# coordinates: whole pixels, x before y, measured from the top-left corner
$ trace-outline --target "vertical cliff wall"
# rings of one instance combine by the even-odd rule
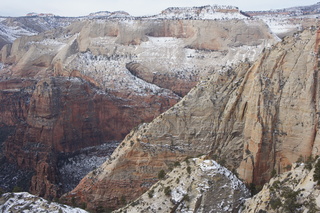
[[[207,154],[222,164],[238,172],[240,177],[248,183],[260,185],[269,180],[273,171],[280,173],[286,170],[300,155],[305,156],[315,155],[319,153],[318,112],[319,87],[318,74],[318,33],[316,29],[305,31],[292,37],[287,38],[270,49],[266,49],[260,58],[253,65],[243,64],[234,69],[224,70],[216,73],[201,82],[184,97],[180,102],[148,124],[144,124],[137,130],[128,135],[113,154],[111,159],[95,171],[86,176],[81,182],[67,197],[74,196],[78,201],[85,202],[90,201],[91,208],[101,205],[115,208],[121,205],[121,195],[127,196],[127,200],[134,199],[156,180],[158,171],[169,168],[171,164],[188,156],[194,156],[200,154]]]

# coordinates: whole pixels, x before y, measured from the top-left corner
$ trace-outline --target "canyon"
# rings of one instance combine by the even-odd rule
[[[158,180],[157,175],[160,170],[168,170],[175,161],[180,161],[188,157],[195,157],[201,154],[206,154],[232,171],[236,172],[245,182],[260,186],[269,181],[273,172],[280,173],[287,171],[290,165],[298,159],[299,155],[306,156],[319,154],[318,110],[319,84],[317,76],[318,68],[319,30],[312,29],[285,39],[270,49],[266,49],[260,58],[253,64],[245,63],[226,71],[216,72],[205,81],[200,82],[177,104],[156,118],[151,123],[141,125],[138,129],[131,132],[118,147],[107,162],[95,171],[88,174],[73,191],[66,195],[82,202],[90,202],[89,207],[96,205],[104,205],[108,207],[116,208],[121,204],[120,199],[124,194],[128,201],[136,199],[154,183]]]
[[[48,31],[44,31],[35,35],[23,36],[14,40],[12,44],[5,44],[0,53],[1,69],[1,136],[3,169],[15,168],[8,172],[13,174],[18,167],[24,170],[23,175],[16,174],[17,181],[13,183],[2,182],[1,187],[10,190],[17,184],[34,194],[51,199],[60,196],[66,192],[61,182],[63,178],[58,166],[63,164],[61,156],[67,157],[86,148],[122,140],[137,124],[149,122],[175,104],[193,88],[199,80],[219,69],[227,69],[242,61],[253,61],[263,49],[277,41],[276,36],[272,34],[265,24],[259,20],[251,20],[236,9],[230,12],[216,11],[221,7],[205,7],[185,9],[184,8],[168,9],[158,16],[135,18],[121,12],[108,13],[106,17],[93,16],[80,18],[78,20],[66,19],[62,27],[54,26]],[[186,14],[188,9],[189,19],[176,19],[174,15],[179,12]],[[213,15],[207,19],[201,17],[209,14]],[[55,17],[45,17],[49,20]]]
[[[83,17],[66,19],[65,23],[28,36],[19,37],[11,42],[5,42],[0,53],[0,115],[0,156],[2,169],[15,177],[15,183],[7,176],[0,176],[3,181],[0,187],[10,191],[16,185],[36,195],[51,199],[61,197],[60,201],[79,206],[85,204],[87,210],[97,212],[113,210],[124,207],[118,211],[165,212],[176,210],[205,212],[212,208],[219,212],[229,212],[238,211],[249,193],[244,184],[259,189],[275,175],[289,171],[300,156],[315,156],[319,154],[319,86],[320,34],[318,18],[312,17],[298,27],[272,32],[273,28],[268,21],[250,17],[234,6],[205,6],[189,8],[168,8],[158,15],[142,17],[134,17],[124,12],[102,12]],[[78,183],[85,173],[77,174],[76,180],[70,181],[67,164],[76,165],[75,159],[84,162],[91,159],[87,166],[73,168],[90,172]],[[209,205],[206,201],[213,198],[214,191],[225,189],[215,203]],[[164,202],[168,208],[162,208]]]

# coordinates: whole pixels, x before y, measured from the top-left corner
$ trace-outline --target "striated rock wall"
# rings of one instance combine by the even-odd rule
[[[129,201],[134,199],[139,195],[132,192],[142,192],[146,190],[141,183],[148,183],[144,177],[157,178],[157,172],[163,169],[168,169],[173,162],[190,155],[207,154],[229,168],[238,172],[240,177],[248,183],[261,185],[269,180],[273,172],[282,173],[301,155],[306,156],[319,154],[318,111],[319,86],[318,77],[318,40],[319,33],[315,30],[308,30],[289,38],[269,49],[265,50],[260,59],[253,64],[244,63],[236,68],[217,72],[202,81],[183,98],[180,102],[148,124],[143,125],[127,137],[113,154],[112,159],[105,163],[95,172],[88,175],[81,182],[67,197],[73,195],[80,201],[91,201],[90,207],[94,209],[98,204],[110,207],[116,207],[121,206],[120,199],[122,195],[128,196]],[[121,186],[111,180],[115,177],[132,181],[139,186],[124,193]],[[161,162],[162,153],[170,153],[171,157]],[[112,186],[99,190],[93,189],[99,189],[111,182]],[[109,201],[118,199],[118,203]],[[153,162],[157,162],[158,166],[154,166]]]
[[[97,86],[104,89],[111,88],[122,91],[124,87],[114,80],[120,75],[127,79],[126,64],[131,63],[138,63],[148,71],[148,75],[154,79],[151,83],[171,90],[181,95],[185,95],[196,83],[200,77],[207,76],[216,66],[218,70],[222,66],[234,64],[246,59],[253,60],[264,47],[274,42],[275,38],[263,22],[256,20],[182,20],[152,19],[120,20],[85,20],[74,23],[65,29],[59,29],[34,36],[18,38],[12,45],[6,45],[2,50],[2,63],[13,64],[11,76],[19,76],[41,78],[48,76],[72,76],[74,71],[79,72]],[[161,82],[172,78],[178,80],[178,85],[170,81],[165,84]],[[144,80],[151,82],[144,76],[139,76]]]
[[[26,80],[10,80],[7,82],[1,82],[2,105],[1,116],[2,122],[6,125],[2,129],[7,126],[14,126],[16,130],[3,139],[4,151],[4,155],[9,162],[15,163],[22,168],[34,169],[36,174],[32,179],[30,191],[41,196],[52,197],[58,197],[60,192],[58,186],[59,176],[57,169],[58,153],[63,152],[70,153],[81,149],[90,146],[98,145],[109,141],[120,140],[129,132],[131,128],[141,122],[151,120],[155,114],[159,113],[167,108],[175,99],[171,99],[167,96],[164,98],[146,96],[130,100],[118,98],[113,95],[102,92],[88,83],[78,78],[66,78],[60,77],[44,79],[38,82]],[[125,107],[126,104],[131,107]],[[142,105],[138,102],[145,103]]]
[[[69,153],[87,147],[115,140],[122,140],[131,129],[140,123],[150,121],[176,103],[202,78],[223,66],[228,67],[245,60],[253,60],[263,48],[277,40],[261,21],[244,19],[212,20],[188,20],[158,19],[150,18],[81,19],[67,27],[44,32],[37,35],[20,37],[11,44],[5,45],[1,51],[1,62],[0,90],[2,104],[1,109],[1,131],[3,131],[3,156],[11,163],[15,163],[19,166],[35,170],[35,174],[32,180],[31,191],[36,194],[48,197],[57,197],[61,190],[57,185],[60,179],[57,164],[59,153]],[[187,155],[184,150],[178,157],[166,150],[159,154],[159,158],[174,161]],[[139,179],[132,189],[134,197],[142,193],[146,188],[134,192],[144,181]],[[154,172],[167,165],[160,163],[155,165],[149,182],[154,183]],[[159,139],[165,141],[172,136],[160,134]],[[205,146],[195,152],[202,153],[204,148],[211,146],[208,139]],[[188,124],[181,123],[181,130]],[[200,125],[198,120],[194,125]],[[188,134],[182,137],[189,138]]]

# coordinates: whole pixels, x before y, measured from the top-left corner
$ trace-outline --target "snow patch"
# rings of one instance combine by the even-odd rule
[[[22,192],[20,193],[9,193],[3,194],[0,198],[0,204],[1,202],[0,208],[2,212],[15,212],[32,213],[41,212],[62,213],[86,213],[88,212],[79,208],[75,208],[57,203],[53,202],[50,202],[44,199],[30,194],[26,192]]]
[[[219,20],[240,19],[245,19],[249,18],[243,15],[242,15],[237,7],[229,6],[211,5],[213,6],[207,5],[209,6],[197,7],[177,7],[169,8],[165,10],[160,14],[152,17],[152,18],[163,19],[214,19]]]
[[[244,184],[230,171],[216,162],[217,161],[209,160],[205,160],[199,165],[202,171],[207,173],[208,175],[213,176],[217,174],[221,174],[228,178],[231,181],[232,187],[235,190],[240,189],[245,191],[247,190]]]
[[[97,168],[105,162],[116,148],[120,142],[114,141],[103,144],[99,146],[89,147],[83,149],[73,154],[66,154],[65,156],[61,155],[59,159],[60,159],[58,167],[59,167],[59,171],[61,175],[61,183],[65,192],[70,191],[77,185],[84,176],[93,170]]]

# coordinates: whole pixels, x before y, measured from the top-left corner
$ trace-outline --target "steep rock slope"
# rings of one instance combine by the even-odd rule
[[[252,65],[245,63],[234,69],[223,70],[215,73],[209,78],[202,81],[183,98],[180,102],[148,124],[141,125],[138,129],[129,134],[114,152],[111,158],[97,170],[87,175],[80,183],[66,198],[74,197],[79,202],[89,202],[90,209],[99,206],[116,207],[121,206],[121,196],[125,195],[128,201],[134,200],[157,181],[157,173],[162,169],[167,169],[176,161],[182,160],[187,156],[195,156],[199,154],[207,153],[214,159],[231,169],[238,172],[240,177],[248,183],[262,185],[270,179],[273,170],[280,173],[286,170],[290,164],[296,161],[300,154],[306,156],[318,154],[319,147],[318,124],[318,114],[319,84],[318,79],[319,61],[319,31],[312,29],[286,39],[272,48],[265,50],[260,59]]]
[[[108,17],[89,20],[84,19],[74,23],[67,27],[41,33],[34,36],[26,36],[16,39],[12,45],[5,45],[1,51],[1,77],[3,107],[1,112],[4,154],[5,160],[18,166],[33,169],[35,173],[32,179],[30,190],[35,194],[47,197],[59,196],[61,188],[58,184],[61,178],[57,167],[62,152],[67,153],[76,152],[85,147],[121,139],[134,127],[140,123],[149,121],[179,101],[200,79],[219,68],[228,67],[245,60],[254,60],[264,47],[276,41],[275,37],[261,21],[245,19],[206,20],[200,19],[195,20],[164,18],[159,18]]]
[[[54,197],[59,196],[59,175],[57,168],[59,153],[69,153],[77,151],[83,148],[117,140],[121,140],[133,126],[146,120],[151,120],[156,112],[160,112],[170,105],[170,95],[160,100],[156,98],[143,97],[138,100],[143,101],[143,105],[135,100],[123,99],[102,91],[79,78],[52,77],[36,82],[22,79],[1,82],[4,88],[1,91],[2,100],[1,121],[4,126],[2,132],[8,127],[14,128],[3,139],[3,153],[5,160],[11,163],[15,163],[20,167],[26,169],[33,169],[36,173],[32,179],[30,191],[41,196]],[[130,105],[130,107],[123,107],[126,105]],[[136,116],[127,116],[132,114]]]
[[[271,179],[269,183],[267,183],[259,193],[252,198],[246,201],[242,213],[257,212],[271,212],[269,213],[278,212],[320,212],[320,202],[319,198],[320,192],[319,187],[317,183],[314,179],[315,169],[311,163],[305,164],[300,162],[293,164],[293,169],[286,172]],[[319,173],[319,166],[318,171]]]
[[[201,158],[195,158],[191,159],[187,159],[181,163],[175,162],[176,167],[159,182],[152,187],[137,200],[114,212],[189,212],[237,212],[244,201],[250,194],[243,183],[231,172],[214,161]]]

